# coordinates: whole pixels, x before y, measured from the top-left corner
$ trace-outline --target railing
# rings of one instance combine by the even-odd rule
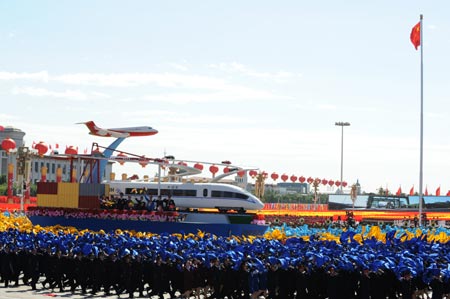
[[[306,211],[327,211],[328,209],[328,205],[326,204],[319,204],[293,203],[265,203],[264,206],[263,210],[275,210]]]

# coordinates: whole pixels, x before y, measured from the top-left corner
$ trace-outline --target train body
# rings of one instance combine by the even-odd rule
[[[247,210],[261,210],[264,206],[261,200],[246,190],[234,185],[219,183],[194,183],[164,182],[126,181],[109,181],[110,191],[113,195],[120,196],[121,193],[124,196],[129,196],[133,199],[140,196],[145,196],[147,200],[157,199],[159,195],[163,198],[169,197],[174,200],[176,207],[183,209],[199,209],[204,208],[217,209],[222,212],[233,210],[240,212],[244,212]]]

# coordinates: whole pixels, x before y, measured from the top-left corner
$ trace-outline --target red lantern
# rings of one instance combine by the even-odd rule
[[[230,170],[230,169],[228,166],[224,168],[223,171],[225,174],[229,172]]]
[[[204,167],[202,164],[198,163],[196,163],[195,165],[194,163],[194,168],[198,169],[198,170],[202,171]]]
[[[16,148],[16,144],[14,140],[10,138],[7,138],[3,140],[1,144],[3,150],[5,150],[7,154],[8,153],[12,150]]]
[[[309,184],[310,184],[315,180],[311,177],[308,177],[307,182]]]
[[[347,186],[347,182],[345,181],[343,181],[342,184],[343,187],[346,187]]]
[[[274,172],[274,173],[271,174],[271,178],[275,181],[278,179],[279,175],[278,174]]]
[[[34,148],[38,151],[39,156],[43,156],[48,150],[48,146],[42,141],[41,141],[37,144],[36,144]]]
[[[218,171],[219,170],[217,166],[213,165],[212,164],[209,168],[210,171],[214,176]]]
[[[299,182],[302,183],[304,183],[306,179],[304,176],[300,176],[299,178]]]
[[[127,155],[123,153],[119,153],[117,156],[117,158],[122,159],[126,158],[127,156]],[[124,165],[125,161],[124,160],[120,160],[117,162],[121,165]]]
[[[178,162],[178,165],[185,166],[187,166],[187,163],[186,163],[182,161]]]
[[[286,182],[288,179],[289,178],[287,174],[283,174],[282,176],[281,174],[281,178],[283,182]]]
[[[148,163],[148,160],[143,157],[139,162],[139,164],[143,167],[141,168],[145,168]]]
[[[239,170],[241,171],[237,171],[239,172],[237,173],[239,177],[243,177],[245,174],[245,170]]]
[[[256,177],[257,173],[257,171],[255,170],[251,170],[250,169],[249,174],[252,178]]]
[[[74,155],[78,154],[78,148],[73,147],[75,146],[70,146],[68,147],[66,146],[65,154],[68,155]]]
[[[329,180],[324,179],[323,178],[321,182],[323,185],[327,185],[328,181]]]
[[[341,183],[339,180],[335,182],[335,184],[338,188],[341,184]]]
[[[333,186],[334,185],[334,181],[333,180],[329,180],[328,182],[329,186]]]
[[[293,175],[290,177],[290,179],[294,184],[297,180],[297,176]]]

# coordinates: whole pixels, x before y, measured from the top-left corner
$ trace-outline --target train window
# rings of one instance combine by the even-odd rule
[[[161,196],[168,196],[172,195],[172,190],[165,189],[161,189],[160,192]]]
[[[234,196],[233,197],[234,193],[233,192],[225,191],[223,193],[223,197],[229,198],[233,198]]]
[[[206,197],[208,196],[208,189],[203,189],[203,196]]]
[[[197,190],[186,190],[186,191],[185,195],[187,196],[196,197],[197,195]]]
[[[147,191],[147,195],[151,195],[154,196],[158,195],[158,189],[148,189]]]
[[[211,191],[211,196],[214,197],[222,197],[222,192],[220,191]]]
[[[233,192],[225,191],[212,191],[211,194],[212,197],[217,197],[234,198],[247,199],[248,197],[247,195]]]
[[[196,190],[191,190],[175,189],[176,190],[172,190],[172,195],[175,196],[183,196],[196,197],[197,195],[197,194]]]
[[[175,189],[176,190],[172,190],[171,195],[176,196],[183,196],[183,190]]]
[[[235,193],[235,197],[241,199],[248,199],[248,195],[240,193]]]

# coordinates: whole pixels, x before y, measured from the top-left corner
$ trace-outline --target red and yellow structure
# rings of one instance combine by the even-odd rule
[[[109,188],[104,184],[90,184],[66,182],[38,182],[37,199],[37,206],[42,207],[49,207],[56,208],[54,207],[67,208],[81,208],[96,209],[100,208],[100,201],[103,196],[109,196]]]

